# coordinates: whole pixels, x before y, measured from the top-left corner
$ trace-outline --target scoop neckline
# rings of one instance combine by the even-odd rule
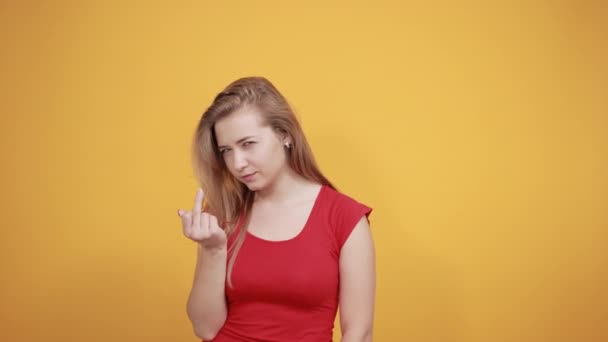
[[[317,194],[311,210],[302,229],[295,236],[288,239],[282,240],[270,240],[257,236],[249,231],[247,228],[246,234],[256,240],[272,244],[277,244],[290,242],[295,240],[302,236],[307,229],[311,222],[313,216],[316,212],[321,198],[325,188],[325,184],[322,184]]]

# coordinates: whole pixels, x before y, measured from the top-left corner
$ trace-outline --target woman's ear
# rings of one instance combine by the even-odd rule
[[[275,132],[280,141],[283,145],[290,144],[290,145],[293,144],[292,140],[288,133],[284,130],[280,128],[275,128]]]

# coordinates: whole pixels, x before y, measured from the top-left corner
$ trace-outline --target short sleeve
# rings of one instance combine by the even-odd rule
[[[335,204],[334,211],[334,224],[336,243],[339,252],[356,225],[364,215],[369,220],[369,216],[373,210],[372,208],[349,197],[341,194]]]

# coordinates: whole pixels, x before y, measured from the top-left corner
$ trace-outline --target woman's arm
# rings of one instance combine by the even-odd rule
[[[372,341],[373,333],[374,306],[375,298],[375,254],[374,245],[368,222],[366,217],[362,217],[353,230],[343,246],[340,255],[340,319],[342,335],[342,342],[367,342]]]
[[[227,311],[225,295],[226,261],[227,255],[226,248],[206,249],[199,244],[197,252],[197,260],[193,284],[188,300],[187,307],[187,314],[192,323],[195,335],[204,340],[210,340],[215,337],[225,322],[227,315]]]
[[[227,315],[227,306],[225,296],[225,286],[227,251],[227,241],[225,232],[218,224],[217,217],[201,211],[204,197],[203,191],[200,187],[196,193],[194,206],[191,212],[178,209],[177,214],[181,217],[184,235],[197,243],[197,259],[193,283],[187,304],[187,314],[192,323],[194,333],[204,340],[209,340],[215,337],[225,322]]]

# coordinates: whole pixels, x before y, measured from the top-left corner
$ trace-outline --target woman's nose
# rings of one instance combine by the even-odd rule
[[[235,169],[240,170],[244,169],[247,166],[247,162],[245,154],[238,150],[234,150],[233,155],[234,160],[233,161]]]

